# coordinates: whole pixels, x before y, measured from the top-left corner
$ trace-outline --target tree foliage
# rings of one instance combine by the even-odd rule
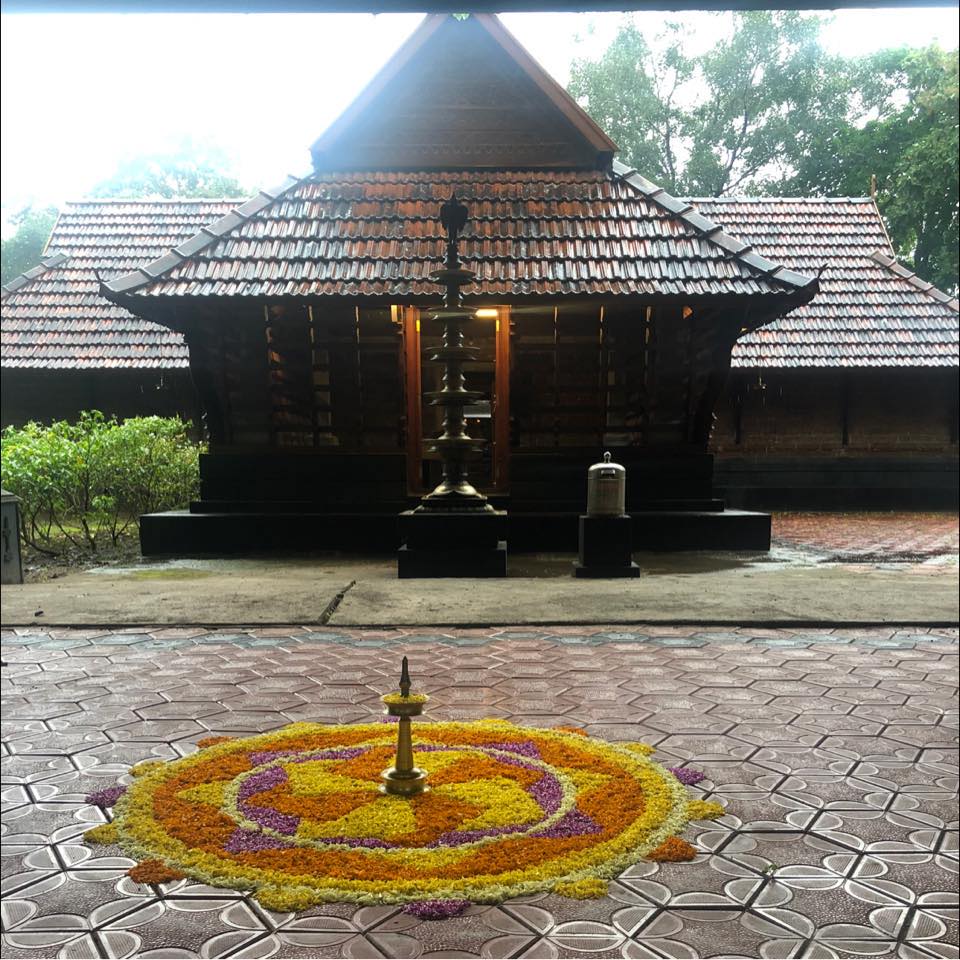
[[[54,207],[40,208],[27,207],[10,219],[16,229],[11,237],[2,241],[0,283],[5,284],[38,264],[59,212]]]
[[[678,100],[693,74],[692,61],[684,55],[687,36],[677,23],[667,23],[654,48],[631,21],[623,26],[600,62],[577,60],[571,66],[570,93],[585,104],[589,114],[620,147],[620,157],[669,191],[679,192],[682,185],[678,149],[686,133],[686,116]]]
[[[222,172],[229,167],[228,160],[222,150],[187,139],[176,148],[165,152],[139,156],[123,161],[111,176],[94,187],[90,196],[106,198],[147,198],[152,199],[242,197],[250,193],[236,179]]]
[[[188,437],[189,424],[176,418],[142,417],[119,422],[96,411],[83,412],[75,424],[60,420],[48,426],[34,423],[4,429],[0,446],[0,472],[3,487],[21,498],[25,540],[42,550],[63,542],[93,552],[107,538],[114,543],[146,513],[183,507],[195,496],[199,482],[198,456],[201,448]]]
[[[673,23],[650,41],[628,19],[600,61],[577,60],[571,69],[570,91],[620,146],[620,157],[674,194],[689,196],[719,196],[725,194],[866,195],[873,175],[877,176],[879,205],[887,220],[897,253],[924,278],[949,291],[957,286],[958,135],[957,53],[938,49],[886,51],[862,58],[844,59],[827,54],[818,42],[823,20],[793,11],[748,11],[732,14],[732,32],[720,35],[708,49],[693,53],[693,38]]]
[[[897,255],[912,266],[920,276],[944,290],[956,290],[958,273],[958,215],[960,174],[958,128],[958,52],[932,48],[883,51],[851,65],[852,89],[856,94],[847,113],[836,118],[810,138],[802,155],[796,159],[796,173],[782,185],[786,192],[860,195],[872,176],[876,177],[878,205],[886,218]]]

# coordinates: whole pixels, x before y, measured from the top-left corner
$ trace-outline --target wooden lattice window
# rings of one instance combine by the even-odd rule
[[[513,357],[511,394],[514,429],[513,447],[521,449],[540,449],[558,447],[596,447],[602,440],[605,429],[604,381],[606,370],[602,306],[591,304],[514,308],[511,349]]]
[[[402,378],[401,333],[390,308],[360,309],[338,304],[328,306],[271,306],[265,312],[270,404],[270,435],[273,446],[289,448],[360,448],[372,450],[398,450],[402,444]]]
[[[628,446],[640,444],[643,440],[649,420],[657,344],[653,307],[605,307],[602,321],[604,402],[605,408],[603,446]]]

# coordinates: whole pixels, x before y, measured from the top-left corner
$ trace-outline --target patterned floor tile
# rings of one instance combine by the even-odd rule
[[[885,957],[922,958],[956,956],[958,895],[956,670],[957,632],[908,629],[809,631],[610,626],[542,629],[330,631],[307,629],[5,632],[3,686],[3,956],[12,958],[363,957]],[[296,916],[271,914],[243,895],[183,881],[158,887],[137,885],[125,875],[131,863],[117,848],[88,849],[79,837],[105,815],[84,801],[87,792],[113,784],[138,760],[189,755],[203,735],[259,733],[295,720],[358,723],[380,714],[379,693],[392,686],[400,656],[407,654],[418,682],[432,695],[429,719],[503,717],[537,726],[580,724],[596,737],[653,743],[665,764],[701,768],[708,776],[695,790],[727,805],[724,818],[690,828],[700,854],[692,865],[640,863],[626,870],[604,899],[585,902],[540,895],[494,907],[478,906],[452,921],[425,923],[393,907],[334,905]]]

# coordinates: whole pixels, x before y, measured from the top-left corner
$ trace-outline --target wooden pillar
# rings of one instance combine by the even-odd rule
[[[649,401],[650,417],[647,440],[648,445],[664,448],[678,448],[689,442],[691,414],[691,379],[701,363],[698,346],[692,342],[692,316],[680,305],[662,305],[656,309],[654,326],[655,348],[649,373],[651,380]]]
[[[189,371],[201,407],[203,424],[210,446],[224,445],[229,440],[223,386],[222,353],[217,347],[217,332],[212,329],[207,319],[203,318],[188,328],[184,335],[189,354]]]
[[[422,459],[422,395],[420,353],[420,310],[415,307],[403,307],[402,316],[406,425],[405,447],[406,452],[407,490],[412,494],[423,492],[421,471]]]
[[[850,377],[848,372],[845,370],[841,372],[841,444],[843,448],[848,447],[850,439],[849,424],[850,426]]]
[[[511,311],[508,306],[497,307],[495,335],[495,392],[493,400],[493,488],[499,492],[506,491],[509,487],[510,443],[510,340]]]

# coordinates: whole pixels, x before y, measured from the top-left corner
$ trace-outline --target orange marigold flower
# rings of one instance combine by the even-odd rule
[[[235,739],[234,737],[222,735],[223,736],[210,736],[202,738],[197,741],[197,746],[202,749]]]
[[[168,866],[161,859],[149,859],[128,870],[127,875],[137,883],[148,884],[160,884],[182,879],[186,876],[181,872]]]
[[[648,859],[659,862],[688,862],[695,859],[697,851],[690,843],[678,837],[670,837],[648,855]]]

